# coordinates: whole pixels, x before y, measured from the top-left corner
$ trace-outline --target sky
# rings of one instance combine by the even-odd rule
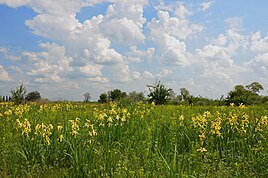
[[[155,84],[158,80],[178,94],[181,88],[187,88],[192,95],[217,99],[225,95],[237,85],[246,85],[256,81],[262,84],[265,90],[262,94],[267,95],[268,83],[268,1],[262,0],[253,1],[249,0],[158,0],[56,0],[0,0],[0,95],[10,95],[10,91],[23,83],[28,92],[39,90],[43,98],[54,100],[83,100],[84,93],[89,92],[94,100],[98,100],[100,94],[117,88],[126,92],[136,91],[148,94],[147,84]]]

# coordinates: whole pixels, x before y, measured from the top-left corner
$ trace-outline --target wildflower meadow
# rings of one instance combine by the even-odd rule
[[[184,106],[165,105],[157,106],[138,102],[129,104],[123,104],[112,102],[108,104],[76,103],[65,102],[42,104],[30,103],[22,105],[18,105],[9,102],[0,104],[0,177],[268,177],[268,108],[264,106],[246,106],[242,104],[238,106]]]

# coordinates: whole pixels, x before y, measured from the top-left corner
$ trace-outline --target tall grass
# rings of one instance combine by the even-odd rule
[[[267,143],[268,133],[268,109],[254,106],[248,107],[243,106],[237,107],[157,106],[150,104],[135,103],[124,105],[113,103],[107,105],[64,103],[39,105],[34,103],[26,105],[15,106],[14,104],[0,104],[0,177],[127,177],[264,177],[268,176],[267,162],[268,158],[268,147]]]

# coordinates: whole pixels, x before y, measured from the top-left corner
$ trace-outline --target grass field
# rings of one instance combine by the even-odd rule
[[[246,106],[242,105],[238,107],[232,106],[213,107],[183,106],[157,106],[139,103],[124,105],[112,103],[106,105],[77,103],[31,104],[15,106],[11,103],[0,103],[0,177],[268,177],[268,109],[261,106]]]

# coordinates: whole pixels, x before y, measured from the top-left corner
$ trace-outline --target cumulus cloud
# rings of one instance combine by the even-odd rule
[[[152,73],[148,71],[144,71],[143,74],[144,77],[148,79],[150,79],[154,78],[154,77]]]
[[[109,0],[112,4],[108,7],[104,22],[100,25],[105,35],[110,38],[113,42],[128,44],[134,44],[140,42],[144,42],[145,38],[144,34],[142,33],[143,25],[145,24],[146,20],[143,16],[143,8],[148,4],[147,0],[132,0],[128,1],[122,0]]]
[[[211,61],[209,62],[218,61],[216,62],[221,64],[220,65],[227,67],[233,65],[234,59],[238,52],[241,52],[247,50],[249,45],[247,37],[244,36],[235,31],[231,30],[227,30],[225,34],[220,34],[217,39],[212,40],[210,44],[206,45],[201,49],[196,49],[197,56],[202,58],[203,59]]]
[[[164,63],[171,65],[187,66],[187,65],[191,64],[192,55],[187,51],[187,47],[185,42],[188,38],[192,37],[203,30],[203,26],[196,24],[191,24],[187,18],[184,18],[190,14],[187,9],[187,8],[182,5],[179,5],[176,12],[177,16],[171,17],[168,11],[158,11],[157,18],[153,18],[149,25],[152,40],[158,45],[161,51],[160,60]]]
[[[156,39],[159,34],[164,33],[171,35],[181,40],[184,40],[191,36],[195,35],[203,30],[203,26],[199,24],[192,24],[186,19],[179,17],[171,17],[168,11],[158,11],[157,15],[158,19],[157,18],[153,18],[151,22],[149,23],[149,27],[151,31],[152,37],[154,39]]]
[[[155,49],[153,48],[147,48],[147,50],[141,50],[137,49],[137,46],[131,46],[130,49],[129,56],[132,56],[130,57],[130,61],[131,61],[135,62],[133,61],[140,62],[142,57],[143,58],[150,60],[152,57],[155,51]]]
[[[133,44],[141,42],[144,42],[145,37],[139,28],[134,22],[134,21],[125,17],[121,18],[123,19],[113,19],[102,24],[101,27],[102,28],[105,35],[110,39],[115,42],[118,43]]]
[[[255,33],[251,36],[251,44],[250,49],[254,52],[268,52],[268,32],[266,36],[262,37],[261,33],[259,32],[257,32]]]
[[[65,48],[64,46],[60,46],[54,43],[41,43],[39,46],[47,51],[45,51],[37,53],[28,53],[26,52],[22,54],[26,56],[24,56],[28,62],[25,67],[25,70],[31,69],[25,73],[34,78],[33,81],[40,83],[57,82],[62,81],[62,80],[61,76],[73,70],[73,69],[70,65],[70,64],[73,60],[71,57],[65,56]]]
[[[79,68],[81,72],[87,76],[91,77],[100,76],[102,75],[102,72],[101,71],[103,67],[99,65],[94,65],[96,66],[92,65],[87,65]]]
[[[1,64],[0,67],[0,81],[10,81],[11,80],[8,73]]]

